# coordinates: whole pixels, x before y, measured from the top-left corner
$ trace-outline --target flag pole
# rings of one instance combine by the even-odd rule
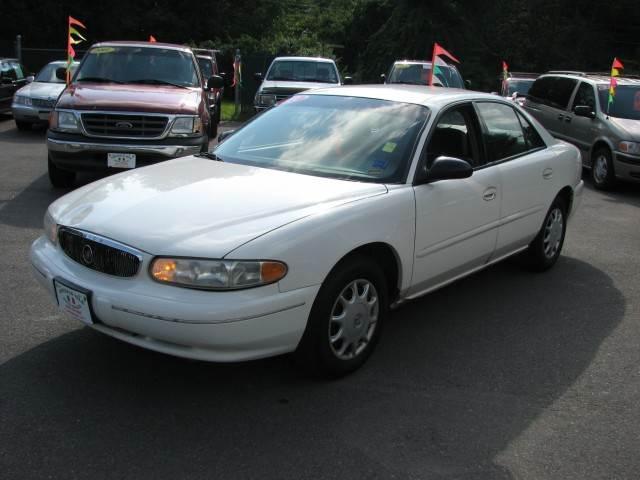
[[[432,57],[432,62],[431,69],[429,74],[429,78],[428,85],[431,86],[433,85],[433,78],[435,66],[436,53],[436,49],[437,43],[434,42]]]

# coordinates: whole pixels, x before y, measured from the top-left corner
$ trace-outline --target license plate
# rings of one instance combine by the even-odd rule
[[[54,284],[58,305],[62,313],[73,319],[89,325],[93,324],[93,322],[89,300],[90,292],[86,290],[80,291],[80,289],[71,287],[59,280],[55,279]]]
[[[108,153],[107,159],[108,161],[108,167],[119,168],[124,168],[128,169],[135,168],[136,164],[136,155],[128,153]]]

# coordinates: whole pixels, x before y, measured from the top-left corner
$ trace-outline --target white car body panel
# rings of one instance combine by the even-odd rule
[[[398,265],[397,302],[414,297],[452,281],[524,248],[540,229],[545,214],[558,192],[568,187],[573,194],[572,211],[579,205],[582,192],[580,156],[577,148],[555,140],[528,115],[548,147],[544,150],[475,170],[470,178],[414,186],[412,180],[427,135],[440,109],[458,101],[496,100],[495,96],[460,90],[402,86],[363,86],[312,91],[313,95],[347,95],[394,100],[427,105],[432,111],[415,151],[405,184],[386,185],[325,178],[187,157],[119,174],[85,186],[53,202],[49,211],[57,223],[123,242],[141,251],[142,265],[135,277],[119,278],[93,271],[67,257],[61,249],[43,236],[32,244],[31,259],[37,280],[54,297],[53,278],[60,278],[92,291],[92,307],[98,322],[92,328],[137,345],[178,356],[218,361],[233,361],[259,358],[295,350],[304,331],[315,297],[330,271],[341,259],[359,247],[378,243],[390,248]],[[272,259],[287,263],[289,273],[278,283],[246,290],[216,292],[187,289],[156,283],[147,272],[155,255],[237,259]],[[488,202],[483,196],[494,188],[496,196]],[[548,168],[553,171],[549,179],[542,176]]]

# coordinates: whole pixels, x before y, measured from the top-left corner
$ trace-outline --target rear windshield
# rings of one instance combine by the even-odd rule
[[[424,85],[428,85],[429,76],[431,71],[431,63],[418,64],[397,62],[393,66],[387,80],[387,83],[394,83]],[[441,86],[455,88],[465,88],[462,78],[457,70],[449,66],[442,65],[438,65],[439,72],[435,74],[437,81],[434,80],[434,84],[440,83]]]
[[[608,108],[608,115],[618,118],[636,120],[640,120],[640,86],[634,86],[618,85],[615,91],[615,95],[612,103],[608,106],[609,85],[599,85],[598,88],[601,110],[606,113]]]
[[[329,83],[338,83],[339,80],[333,64],[325,62],[280,60],[274,62],[268,71],[266,79],[270,80],[312,82]]]
[[[527,94],[529,91],[535,79],[530,80],[512,80],[508,82],[508,90],[506,93],[507,96],[511,96],[515,93],[522,94]]]
[[[429,114],[429,110],[425,106],[373,99],[342,96],[314,95],[299,94],[262,114],[226,140],[214,152],[223,161],[325,177],[380,183],[394,183],[404,181],[409,167],[416,140]]]
[[[59,68],[66,68],[66,64],[56,63],[50,63],[41,69],[35,78],[34,82],[53,83],[65,83],[65,80],[59,79],[56,76],[56,70]],[[77,62],[71,66],[71,74],[73,75],[78,66]]]
[[[74,79],[75,82],[127,83],[173,85],[179,87],[196,87],[201,85],[192,53],[178,50],[139,46],[103,46],[90,49]]]

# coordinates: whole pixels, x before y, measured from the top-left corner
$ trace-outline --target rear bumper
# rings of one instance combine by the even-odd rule
[[[154,142],[123,143],[122,141],[111,141],[107,140],[93,141],[79,135],[58,134],[50,131],[47,140],[47,146],[50,158],[55,165],[60,168],[73,171],[107,171],[107,153],[129,153],[136,154],[136,166],[144,166],[166,160],[195,154],[200,152],[207,137],[177,138]]]
[[[640,156],[634,156],[617,152],[615,152],[614,159],[614,169],[617,178],[628,181],[636,182],[640,183]]]

